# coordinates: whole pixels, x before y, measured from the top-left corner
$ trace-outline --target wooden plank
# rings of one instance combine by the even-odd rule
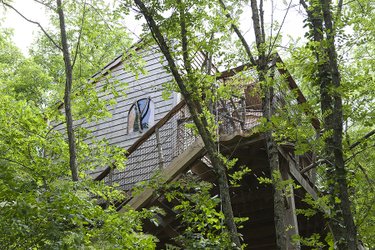
[[[161,173],[162,180],[167,183],[177,178],[181,174],[187,171],[188,168],[196,161],[203,156],[206,152],[203,141],[202,141],[201,137],[179,156],[172,161]],[[141,194],[135,197],[129,201],[128,205],[135,209],[139,209],[153,199],[154,192],[150,189],[145,189]],[[248,144],[249,142],[253,143],[263,139],[261,135],[257,134],[247,133],[245,134],[241,133],[237,134],[227,135],[220,138],[222,142],[223,141],[230,143],[242,137],[246,137],[245,141],[249,139]]]
[[[200,138],[194,143],[186,150],[179,156],[173,160],[171,164],[161,172],[162,182],[167,183],[174,179],[178,175],[187,170],[188,167],[195,161],[203,156],[206,152],[203,141]],[[150,188],[146,188],[141,194],[136,196],[129,201],[128,204],[130,206],[135,210],[140,208],[147,204],[153,197],[154,191]],[[120,211],[124,211],[124,208],[120,210]]]
[[[143,192],[130,200],[127,204],[128,205],[134,209],[136,210],[142,207],[149,202],[153,198],[154,194],[154,189],[150,188],[146,188]],[[125,206],[118,211],[121,212],[125,212],[126,210]]]
[[[287,249],[299,250],[301,247],[299,243],[294,243],[293,241],[293,237],[297,235],[299,235],[299,231],[297,218],[296,211],[295,200],[293,186],[289,185],[285,188],[290,189],[285,193],[287,194],[286,199],[287,205],[284,212],[285,214],[284,216],[287,229],[286,233],[287,237]],[[281,160],[280,163],[280,168],[282,179],[285,180],[283,181],[292,179],[289,173],[289,165],[287,160]]]
[[[296,165],[289,155],[287,155],[285,151],[281,148],[283,147],[278,147],[278,149],[281,155],[288,161],[289,167],[289,172],[294,178],[298,183],[300,185],[304,188],[306,192],[307,192],[316,200],[318,197],[317,193],[315,191],[308,181],[303,177],[297,169]]]
[[[302,176],[296,168],[294,164],[290,162],[289,161],[290,171],[291,175],[295,178],[300,185],[316,200],[318,199],[318,196],[316,192],[311,186],[307,180]]]
[[[216,179],[216,175],[213,170],[213,168],[209,167],[203,162],[200,159],[198,162],[191,167],[191,171],[195,174],[199,176],[202,180],[210,182],[214,182]]]

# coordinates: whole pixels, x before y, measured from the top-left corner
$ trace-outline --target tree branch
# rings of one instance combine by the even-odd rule
[[[33,172],[33,169],[25,165],[24,164],[14,160],[8,158],[0,157],[0,160],[4,160],[18,165],[26,169],[31,172]]]
[[[251,52],[249,44],[246,41],[238,27],[233,23],[233,20],[226,7],[223,1],[224,0],[219,0],[219,2],[225,12],[225,16],[231,21],[231,26],[240,40],[243,46],[244,47],[252,65],[256,66],[256,62]]]
[[[271,54],[273,48],[276,42],[278,37],[279,37],[281,30],[281,29],[283,26],[285,22],[287,14],[288,14],[292,1],[293,0],[290,0],[290,1],[285,14],[283,18],[282,22],[274,39],[272,43],[271,45],[270,43],[269,50],[268,54],[267,56],[267,60]],[[272,37],[269,38],[272,39]]]
[[[265,37],[264,24],[264,15],[263,4],[263,0],[260,0],[260,5],[259,12],[260,16],[261,32],[262,37],[263,41],[265,41]]]
[[[64,12],[61,0],[56,0],[59,19],[61,39],[61,42],[63,49],[62,51],[64,60],[66,83],[65,81],[64,101],[65,113],[67,129],[68,140],[69,150],[69,163],[71,171],[73,181],[78,181],[79,178],[78,173],[77,160],[77,156],[74,128],[73,123],[73,119],[71,107],[71,92],[73,80],[72,72],[72,68],[69,48],[66,30],[65,19]]]
[[[55,8],[50,5],[48,5],[48,4],[43,2],[39,0],[33,0],[33,1],[42,5],[53,11],[56,11],[56,8]]]
[[[370,148],[375,147],[375,144],[374,144],[369,147],[363,149],[355,153],[345,160],[345,163],[349,162],[351,160],[359,154],[363,153],[364,152]]]
[[[300,171],[301,174],[303,174],[314,168],[320,166],[318,165],[326,163],[330,164],[329,163],[327,160],[323,159],[320,159],[315,162],[309,165],[301,170]]]
[[[173,57],[164,37],[149,10],[141,0],[134,0],[135,4],[139,7],[147,23],[152,35],[159,46],[160,49],[167,61],[170,70],[182,94],[191,113],[191,115],[207,150],[207,152],[213,165],[218,178],[221,202],[224,216],[224,222],[233,243],[239,248],[241,248],[241,244],[238,235],[233,213],[225,164],[218,154],[216,144],[207,126],[207,122],[206,118],[199,115],[204,111],[199,101],[194,100],[192,94],[185,85],[185,82],[179,72],[174,58]]]
[[[188,74],[191,72],[191,65],[189,60],[188,49],[187,30],[185,16],[185,12],[184,7],[181,1],[182,0],[177,0],[178,7],[180,16],[180,20],[181,36],[182,50],[183,56],[183,60],[184,66]]]
[[[38,26],[47,37],[54,45],[57,48],[62,51],[62,49],[53,39],[43,27],[39,22],[34,21],[30,19],[25,16],[14,7],[13,6],[9,4],[4,2],[4,0],[1,0],[1,3],[9,8],[13,10],[24,19],[29,22],[34,24]]]
[[[339,0],[337,7],[337,10],[335,20],[335,27],[337,23],[337,19],[338,21],[340,17],[342,12],[343,0]]]
[[[356,147],[362,143],[362,142],[371,137],[371,136],[375,134],[375,129],[371,131],[364,136],[360,139],[351,145],[349,147],[350,150],[354,149]]]
[[[252,17],[253,21],[253,26],[255,34],[256,43],[258,50],[258,51],[261,55],[261,44],[265,41],[262,41],[263,36],[262,36],[260,19],[259,15],[259,11],[256,0],[251,0]]]
[[[80,42],[82,34],[85,17],[86,11],[86,2],[85,0],[84,4],[82,17],[80,31],[79,30],[79,35],[76,46],[76,50],[74,55],[72,65],[72,69],[73,69],[76,62],[77,57],[79,48],[80,46]]]
[[[300,4],[301,4],[307,12],[308,8],[308,7],[305,1],[304,0],[300,0]]]

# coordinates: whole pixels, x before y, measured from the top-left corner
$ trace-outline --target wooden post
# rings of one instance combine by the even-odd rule
[[[114,169],[111,168],[108,176],[109,181],[109,185],[112,186],[113,184],[113,173]]]
[[[156,128],[155,131],[156,140],[157,144],[158,155],[159,163],[159,169],[163,169],[164,162],[162,148],[160,140],[159,128]]]
[[[221,100],[220,101],[220,102],[222,106],[222,108],[224,112],[225,113],[229,116],[228,117],[229,122],[233,129],[233,131],[236,131],[236,125],[233,120],[231,115],[227,107],[227,105],[225,101]],[[225,124],[224,126],[224,130],[225,130]],[[228,131],[224,131],[224,134],[226,132]]]
[[[232,105],[234,110],[232,115],[235,115],[238,120],[241,120],[241,117],[239,113],[236,105],[232,97],[230,98],[230,102]],[[243,121],[241,122],[240,123],[241,129],[244,130],[244,121]]]
[[[301,249],[300,243],[293,241],[293,236],[299,235],[298,224],[296,213],[293,184],[289,184],[285,189],[286,209],[285,207],[285,220],[287,240],[287,250],[297,250]],[[283,181],[292,179],[289,173],[289,165],[287,161],[280,156],[281,161],[280,162],[280,166],[281,176]]]
[[[242,114],[242,121],[241,126],[242,130],[245,130],[246,122],[246,102],[245,98],[241,97],[241,103],[243,111]]]

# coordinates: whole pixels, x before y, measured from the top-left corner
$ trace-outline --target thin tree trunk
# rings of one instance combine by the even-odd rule
[[[207,150],[207,152],[213,165],[218,178],[219,187],[223,213],[225,217],[225,224],[231,237],[232,242],[239,248],[241,247],[240,240],[238,236],[237,229],[234,221],[234,217],[231,202],[225,164],[221,158],[217,150],[217,145],[209,131],[207,122],[204,117],[201,116],[203,109],[199,101],[194,100],[192,93],[187,90],[185,83],[177,69],[176,63],[172,57],[170,50],[163,36],[148,9],[141,0],[134,0],[135,4],[139,7],[142,13],[145,18],[153,36],[167,61],[172,74],[185,100],[191,114],[194,122],[197,127],[198,131],[201,136]],[[187,41],[182,33],[184,48],[183,54],[185,63],[185,68],[190,69],[186,45]],[[184,32],[184,27],[182,27],[182,32]]]
[[[266,137],[267,151],[273,188],[274,214],[274,219],[276,235],[277,249],[287,249],[287,241],[285,215],[286,208],[284,195],[278,184],[281,180],[281,174],[279,166],[279,157],[276,143],[273,138],[272,130],[270,130],[265,133]],[[265,83],[267,71],[267,61],[264,44],[265,40],[263,17],[259,16],[259,12],[256,0],[251,0],[252,16],[257,48],[259,55],[259,59],[257,64],[258,78],[262,85],[263,92],[262,105],[263,116],[270,122],[273,112],[273,92],[272,87],[267,86]]]
[[[69,152],[69,161],[72,178],[73,181],[78,181],[78,171],[76,159],[76,147],[74,130],[73,125],[73,120],[71,108],[71,97],[72,79],[73,81],[72,72],[72,67],[67,39],[64,14],[62,6],[61,0],[56,0],[57,4],[57,9],[59,17],[61,38],[62,49],[65,66],[65,72],[66,80],[64,98],[64,103],[66,122],[68,138]]]

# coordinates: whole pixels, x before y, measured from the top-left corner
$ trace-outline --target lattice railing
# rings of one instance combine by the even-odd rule
[[[112,169],[108,174],[104,176],[104,181],[108,184],[118,183],[121,190],[129,190],[138,182],[150,180],[157,169],[166,167],[178,156],[197,140],[197,136],[193,134],[193,130],[185,125],[192,122],[190,114],[186,105],[181,103],[168,114],[167,117],[156,124],[130,148],[129,153],[127,157],[126,168],[123,170]],[[240,105],[229,105],[229,102],[224,102],[217,108],[217,112],[220,126],[220,133],[225,134],[229,134],[241,129],[248,129],[257,125],[257,119],[261,116],[261,112],[248,110]],[[231,119],[234,113],[242,115],[238,118]],[[222,106],[227,104],[227,107]]]

